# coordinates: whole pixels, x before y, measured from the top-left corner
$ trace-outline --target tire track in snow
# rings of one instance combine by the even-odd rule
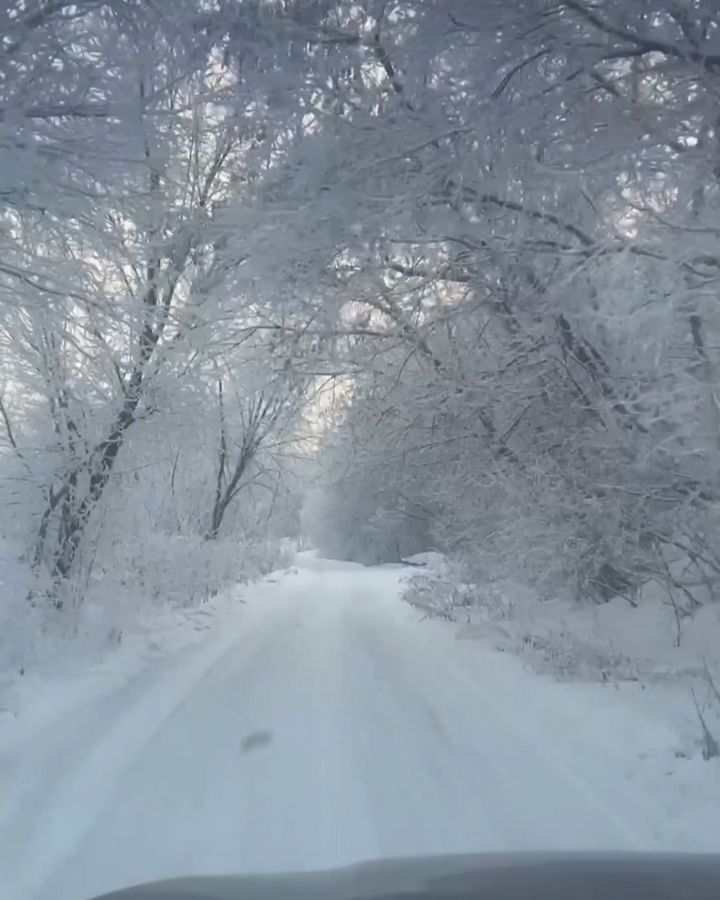
[[[599,815],[611,828],[602,845],[596,844],[597,838],[577,845],[577,837],[583,833],[583,819],[566,813],[565,822],[574,824],[566,840],[579,849],[674,849],[661,841],[654,826],[663,816],[652,802],[620,777],[608,779],[606,770],[589,772],[563,751],[563,735],[556,735],[551,743],[543,733],[541,713],[547,685],[539,676],[524,671],[520,689],[509,693],[501,672],[488,665],[487,674],[493,678],[493,687],[489,690],[486,680],[466,669],[458,653],[447,653],[447,631],[438,643],[433,640],[433,627],[428,627],[415,648],[415,654],[409,657],[407,642],[401,633],[393,632],[397,638],[390,647],[388,642],[389,632],[383,632],[378,636],[393,659],[405,659],[401,671],[413,670],[417,685],[430,696],[438,697],[438,685],[444,685],[437,704],[447,712],[454,708],[458,717],[464,716],[466,722],[479,715],[485,719],[485,741],[496,746],[496,758],[504,761],[509,779],[526,781],[526,796],[530,797],[549,778],[558,785],[558,790],[547,798],[546,810],[553,810],[552,817],[534,827],[535,842],[527,849],[546,849],[558,824],[563,832],[560,806],[570,793],[577,795],[587,812],[586,822]],[[517,662],[476,644],[474,648],[477,660],[492,660],[502,668]],[[617,815],[611,804],[613,795],[622,801],[623,816]],[[631,805],[636,811],[631,822],[627,819],[627,810]],[[614,832],[616,843],[606,844]],[[537,777],[527,779],[527,773],[534,771]],[[628,794],[634,794],[632,805],[627,801]],[[419,658],[423,660],[422,666],[412,665]],[[568,844],[562,841],[558,849],[566,849]],[[574,745],[576,758],[582,748]],[[497,735],[503,736],[504,740],[497,742]],[[455,690],[447,690],[454,682]],[[526,815],[531,812],[525,803]]]
[[[0,871],[0,897],[15,900],[34,897],[52,878],[53,873],[77,848],[111,799],[119,780],[152,739],[174,715],[179,714],[192,692],[218,669],[233,651],[239,635],[233,630],[192,648],[189,654],[182,654],[158,676],[153,672],[144,673],[153,680],[141,693],[134,689],[127,705],[118,713],[113,694],[102,698],[113,711],[111,723],[87,746],[75,743],[72,763],[65,771],[56,773],[55,784],[42,796],[42,806],[30,805],[21,811],[20,820],[34,822],[31,834],[27,835],[12,820],[0,835],[0,845],[3,849],[5,872]]]
[[[416,612],[397,599],[397,572],[327,566],[309,568],[257,590],[228,633],[178,657],[176,663],[116,717],[37,808],[27,811],[41,822],[29,846],[19,848],[8,879],[0,875],[7,900],[28,900],[45,884],[40,900],[71,900],[141,878],[207,872],[318,868],[385,856],[512,849],[622,849],[654,846],[656,812],[650,799],[637,795],[637,812],[629,812],[628,785],[620,776],[582,763],[582,736],[558,734],[542,719],[567,701],[560,688],[522,669],[519,663],[482,646],[459,647],[450,630],[419,622]],[[582,722],[576,698],[559,721]],[[44,864],[33,873],[38,847]]]

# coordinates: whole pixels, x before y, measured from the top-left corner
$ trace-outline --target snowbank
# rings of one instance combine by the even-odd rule
[[[668,728],[664,745],[669,768],[676,768],[675,757],[696,760],[715,753],[712,740],[720,741],[720,604],[701,605],[692,615],[680,616],[658,585],[650,583],[633,604],[619,597],[602,604],[574,604],[561,599],[540,600],[530,587],[508,581],[493,586],[462,584],[448,559],[431,557],[423,574],[408,569],[403,597],[427,617],[451,621],[459,640],[482,640],[497,650],[516,654],[537,673],[547,675],[556,681],[605,684],[631,699],[636,710],[652,711]]]

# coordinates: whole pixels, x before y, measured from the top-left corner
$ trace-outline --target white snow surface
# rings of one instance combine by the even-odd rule
[[[17,709],[0,717],[0,897],[4,900],[79,900],[136,882],[189,874],[307,870],[384,857],[492,850],[547,849],[720,849],[720,769],[717,762],[678,754],[688,724],[663,685],[556,683],[481,639],[459,640],[457,625],[422,620],[417,611],[399,600],[399,583],[410,571],[399,567],[371,568],[325,561],[306,553],[295,568],[238,591],[246,603],[224,602],[196,611],[194,621],[208,623],[199,641],[167,638],[165,656],[121,647],[102,665],[61,680],[37,679],[16,696]]]

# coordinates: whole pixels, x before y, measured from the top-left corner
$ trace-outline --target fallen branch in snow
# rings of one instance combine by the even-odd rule
[[[701,710],[694,689],[691,687],[691,692],[702,731],[703,738],[702,757],[706,760],[720,756],[720,746],[714,736],[709,729]]]
[[[711,691],[715,697],[720,705],[720,690],[717,686],[711,674],[707,661],[703,658],[704,672],[705,676]]]

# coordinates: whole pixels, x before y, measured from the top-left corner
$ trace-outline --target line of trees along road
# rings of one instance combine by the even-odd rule
[[[245,0],[136,3],[131,0],[33,0],[4,4],[0,17],[0,362],[4,531],[22,544],[51,604],[82,599],[90,570],[169,554],[175,545],[204,572],[276,545],[282,536],[296,535],[307,471],[318,476],[304,516],[319,546],[334,554],[376,562],[431,548],[453,554],[485,577],[511,572],[549,590],[601,601],[619,593],[633,603],[637,586],[652,576],[663,580],[681,616],[712,597],[720,560],[716,547],[720,409],[718,358],[720,29],[712,0],[486,0]]]

